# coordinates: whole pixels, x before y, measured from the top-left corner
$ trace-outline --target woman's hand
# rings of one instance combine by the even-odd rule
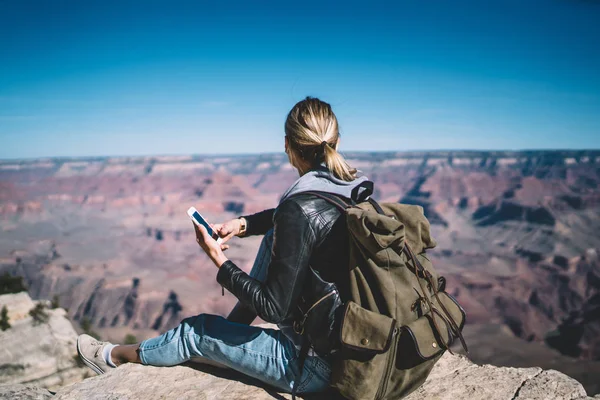
[[[227,242],[230,238],[239,234],[241,227],[241,223],[240,219],[234,219],[229,221],[222,224],[216,224],[212,225],[213,229],[222,239],[222,243]]]
[[[199,226],[193,223],[196,234],[196,238],[197,242],[204,251],[218,268],[225,262],[229,259],[224,255],[223,250],[225,250],[229,247],[228,245],[220,244],[210,236],[204,226]]]

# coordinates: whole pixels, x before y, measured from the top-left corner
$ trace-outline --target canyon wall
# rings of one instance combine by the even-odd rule
[[[236,301],[230,293],[223,296],[215,281],[216,269],[196,245],[186,210],[192,204],[213,223],[276,206],[279,196],[298,177],[284,154],[206,157],[202,156],[31,160],[0,162],[0,271],[24,276],[33,299],[57,299],[73,321],[90,325],[104,338],[122,342],[127,334],[140,340],[170,328],[186,316],[203,312],[226,314]],[[535,348],[531,364],[552,367],[565,357],[585,364],[592,371],[600,371],[600,293],[600,266],[597,253],[600,249],[600,151],[454,152],[346,153],[347,161],[375,181],[375,198],[380,201],[413,203],[423,206],[439,246],[429,253],[438,270],[448,278],[449,289],[467,309],[468,325],[477,339],[477,332],[493,330],[503,340],[518,339],[519,354]],[[261,238],[252,237],[232,240],[228,256],[246,271],[250,268]],[[471,356],[475,361],[496,362],[488,355],[495,344],[491,338],[488,344],[479,341]],[[582,380],[590,393],[600,392],[599,384],[576,368],[563,371]],[[510,364],[511,359],[496,352],[497,364]]]

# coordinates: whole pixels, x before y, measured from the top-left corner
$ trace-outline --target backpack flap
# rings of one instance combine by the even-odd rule
[[[373,355],[385,353],[390,347],[392,340],[394,328],[396,324],[394,319],[378,313],[370,311],[361,307],[355,302],[349,301],[345,311],[340,332],[340,339],[343,347],[368,355],[369,354]]]
[[[449,343],[451,339],[451,335],[447,328],[440,318],[435,321],[443,325],[441,336],[434,333],[436,330],[433,323],[431,315],[427,314],[408,325],[403,327],[401,337],[406,336],[406,341],[410,347],[414,347],[417,355],[423,360],[428,360],[434,357],[445,349],[445,343]]]
[[[454,321],[461,332],[463,328],[466,321],[466,314],[464,310],[453,296],[449,294],[444,291],[439,291],[437,296]],[[442,315],[445,315],[444,312],[442,312]],[[434,305],[435,303],[435,297],[434,299]],[[440,310],[439,311],[444,311]]]
[[[350,208],[346,210],[347,224],[350,232],[368,252],[374,254],[386,248],[400,248],[404,245],[405,232],[405,228],[403,223],[389,216],[378,214],[374,211],[370,210],[364,210],[360,208]]]
[[[399,349],[397,361],[397,367],[401,369],[410,369],[422,363],[423,361],[432,359],[438,356],[451,345],[457,336],[445,313],[438,306],[437,301],[433,301],[434,309],[411,323],[401,328],[401,332],[399,342]],[[464,311],[453,298],[445,292],[439,292],[437,296],[461,331],[465,322],[465,315]]]

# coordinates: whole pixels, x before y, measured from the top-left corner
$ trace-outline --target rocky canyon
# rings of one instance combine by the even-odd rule
[[[185,210],[193,205],[212,223],[276,206],[280,195],[298,176],[282,153],[259,155],[11,160],[0,161],[0,273],[22,276],[33,299],[57,301],[77,327],[84,324],[104,338],[122,343],[129,334],[140,340],[169,329],[186,316],[204,312],[226,314],[236,301],[230,293],[223,296],[215,279],[216,269],[194,241],[194,230]],[[579,380],[591,395],[600,392],[600,222],[600,151],[562,151],[476,152],[346,153],[347,161],[376,183],[374,197],[381,202],[398,202],[422,205],[438,245],[429,254],[436,267],[448,279],[448,287],[468,312],[465,335],[471,346],[470,358],[476,363],[557,369]],[[248,271],[261,238],[231,239],[227,256]]]

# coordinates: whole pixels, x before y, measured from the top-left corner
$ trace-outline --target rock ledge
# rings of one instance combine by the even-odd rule
[[[107,374],[87,379],[59,390],[53,398],[57,400],[87,399],[91,400],[120,399],[137,399],[141,398],[149,400],[191,398],[206,400],[219,399],[291,399],[289,394],[278,393],[254,380],[242,376],[234,372],[204,365],[190,363],[189,365],[164,368],[128,364],[118,368]],[[518,368],[496,367],[488,365],[477,366],[464,357],[447,353],[440,360],[423,386],[406,398],[407,400],[428,399],[444,400],[468,398],[470,400],[515,400],[519,399],[542,400],[562,399],[577,400],[590,399],[581,384],[565,375],[553,370],[543,370],[539,368]],[[330,395],[310,396],[314,399],[333,399]]]

